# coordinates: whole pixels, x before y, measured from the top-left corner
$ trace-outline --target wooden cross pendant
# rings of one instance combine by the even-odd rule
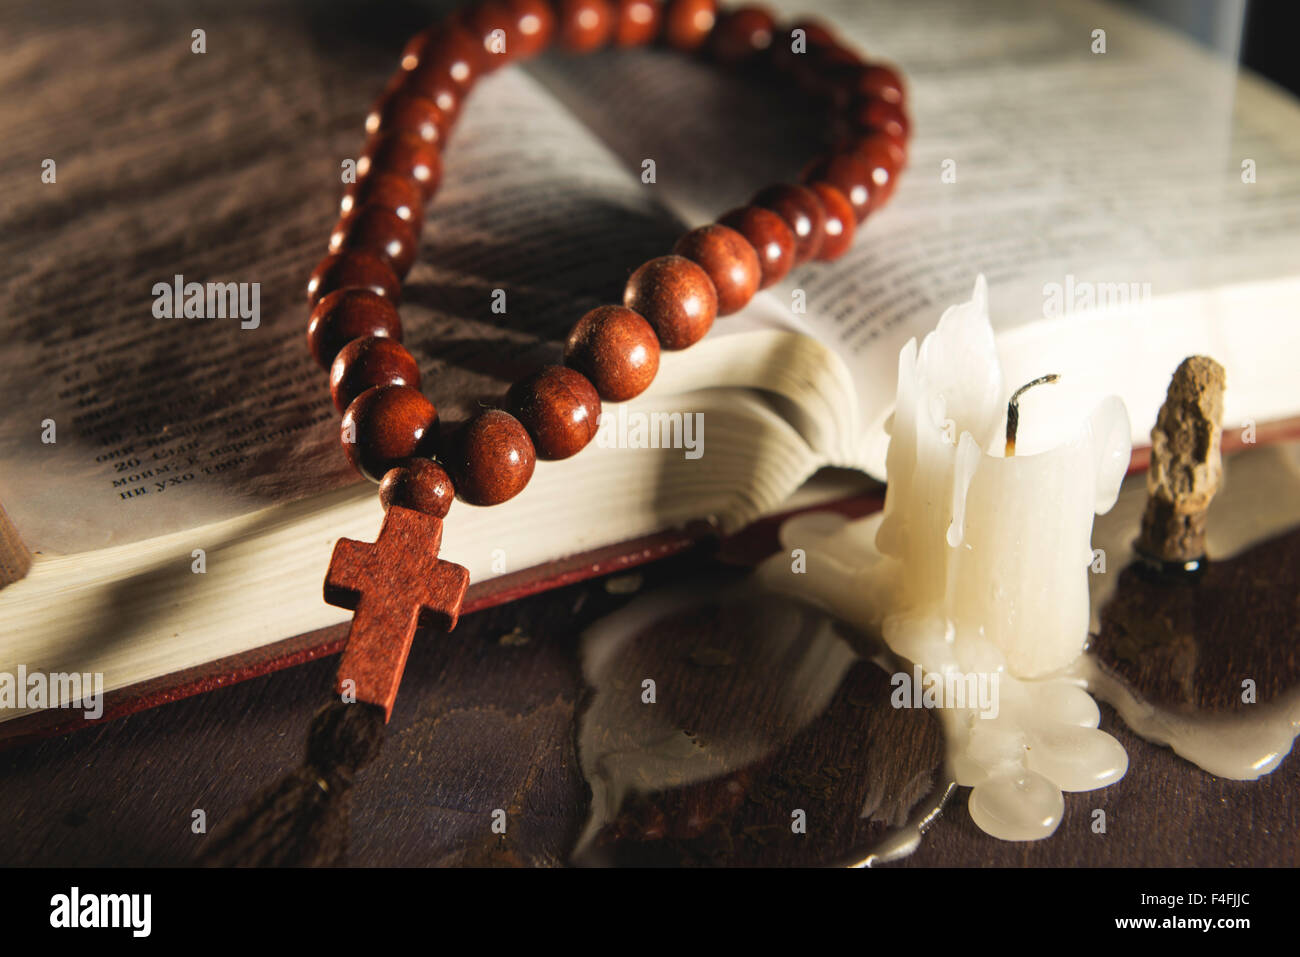
[[[387,511],[377,542],[371,543],[342,538],[336,543],[325,582],[325,602],[355,611],[339,669],[335,689],[342,695],[345,681],[354,681],[356,700],[382,707],[389,720],[415,631],[421,625],[435,625],[447,631],[454,629],[470,577],[466,568],[437,558],[442,536],[442,519],[413,510],[391,505]]]

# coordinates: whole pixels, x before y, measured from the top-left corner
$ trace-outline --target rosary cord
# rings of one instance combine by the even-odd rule
[[[348,845],[351,790],[355,774],[378,754],[386,732],[384,709],[363,703],[347,704],[336,701],[318,711],[310,725],[305,763],[252,799],[208,841],[198,859],[202,865],[220,867],[334,866],[343,863]]]

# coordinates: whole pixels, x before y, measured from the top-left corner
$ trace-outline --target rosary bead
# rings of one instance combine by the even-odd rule
[[[367,142],[357,166],[358,180],[384,171],[413,179],[419,185],[424,197],[428,199],[436,190],[441,178],[441,158],[437,149],[414,134],[406,132],[380,133]]]
[[[760,289],[774,284],[786,276],[794,265],[795,235],[783,218],[773,211],[757,206],[745,206],[733,210],[719,218],[719,223],[740,233],[754,249],[757,255],[761,273]]]
[[[349,186],[340,204],[340,214],[346,215],[362,207],[375,207],[390,210],[408,225],[418,240],[424,224],[423,199],[419,186],[414,180],[392,173],[377,172],[370,175]]]
[[[810,260],[817,254],[822,238],[825,214],[816,195],[804,187],[787,184],[777,184],[764,189],[751,200],[751,204],[769,209],[781,216],[795,235],[794,265],[799,265]]]
[[[853,77],[852,92],[858,96],[878,99],[894,104],[902,105],[905,93],[902,78],[896,70],[883,64],[873,64],[863,68]]]
[[[416,389],[403,385],[373,387],[355,398],[347,407],[341,424],[341,438],[344,450],[350,462],[363,476],[377,482],[392,468],[415,456],[430,457],[436,445],[438,434],[438,419],[436,407]]]
[[[337,223],[330,237],[329,251],[356,250],[373,253],[385,259],[399,278],[404,277],[410,269],[416,257],[418,241],[412,226],[392,211],[381,207],[365,205],[344,215]]]
[[[758,290],[762,272],[758,256],[753,245],[740,233],[726,225],[712,224],[695,229],[684,236],[673,247],[673,253],[686,258],[700,266],[708,276],[716,291],[718,315],[727,315],[742,309]]]
[[[400,61],[400,66],[402,70],[409,74],[417,68],[431,39],[439,32],[440,27],[435,25],[420,32],[411,37],[404,47]]]
[[[654,329],[661,347],[668,350],[680,350],[692,345],[707,333],[718,312],[717,293],[706,271],[695,263],[679,255],[669,255],[653,259],[645,263],[634,272],[625,286],[624,305],[646,319]]]
[[[469,31],[455,24],[445,24],[433,29],[417,56],[417,63],[410,71],[410,88],[428,97],[429,90],[439,88],[444,80],[449,80],[461,98],[466,96],[485,67],[486,56],[480,40]]]
[[[388,97],[404,92],[425,98],[435,103],[443,116],[444,127],[441,131],[445,140],[459,115],[464,101],[464,95],[458,85],[445,73],[439,75],[427,70],[417,75],[413,70],[409,72],[401,72],[395,76],[381,98],[381,102]]]
[[[379,498],[385,510],[394,506],[411,509],[442,519],[447,515],[455,496],[454,485],[446,470],[436,463],[426,458],[413,458],[385,473],[379,487]]]
[[[388,337],[400,342],[402,331],[398,312],[391,299],[367,289],[357,288],[345,288],[329,293],[318,302],[311,314],[307,335],[309,349],[319,365],[328,370],[339,352],[352,340],[364,337]]]
[[[817,181],[809,184],[809,188],[816,194],[821,202],[826,214],[823,230],[823,238],[817,258],[823,261],[833,261],[841,257],[851,246],[856,228],[856,217],[852,205],[841,191],[829,183]]]
[[[614,31],[614,12],[609,0],[556,0],[556,17],[560,43],[565,49],[579,53],[587,53],[608,43]]]
[[[861,100],[850,112],[850,121],[853,126],[863,131],[880,131],[899,139],[906,139],[910,132],[910,121],[900,105],[883,99],[874,98]]]
[[[600,399],[595,387],[585,376],[568,367],[552,365],[515,384],[507,395],[507,408],[525,427],[532,439],[538,457],[545,460],[556,460],[570,457],[586,446],[596,435],[601,407]]]
[[[534,471],[536,458],[534,447],[523,425],[513,416],[501,410],[487,409],[478,413],[457,433],[452,442],[448,462],[455,479],[455,490],[458,498],[470,504],[484,506],[499,504],[514,497],[526,486]]]
[[[308,301],[314,307],[326,294],[339,290],[354,287],[371,290],[380,295],[388,297],[395,304],[400,301],[401,287],[400,279],[383,258],[361,251],[349,250],[340,253],[330,254],[320,261],[310,277],[307,288]]]
[[[883,183],[876,180],[875,169],[854,155],[845,153],[834,153],[814,160],[808,165],[803,174],[804,182],[824,181],[838,189],[848,200],[852,206],[856,221],[860,223],[877,204],[875,195],[877,188],[886,185],[888,181],[887,173]]]
[[[441,147],[445,133],[450,125],[445,114],[433,100],[408,90],[401,88],[384,97],[372,107],[365,120],[365,129],[368,134],[395,132],[410,132],[428,143]]]
[[[664,39],[668,46],[681,51],[690,52],[699,49],[708,38],[716,22],[718,9],[717,0],[668,0],[664,12]]]
[[[507,30],[508,35],[515,43],[515,55],[520,59],[528,59],[542,52],[551,42],[555,27],[555,16],[550,4],[545,0],[505,0],[514,25],[513,30]]]
[[[614,44],[620,47],[640,46],[652,43],[658,36],[661,25],[661,9],[657,0],[617,0],[615,11]]]
[[[795,76],[802,87],[807,81],[807,77],[817,77],[822,58],[829,52],[841,50],[838,40],[832,31],[820,21],[805,18],[775,32],[767,58],[769,64],[777,73]],[[803,31],[800,36],[795,31]]]
[[[487,0],[480,3],[460,9],[453,15],[457,22],[481,44],[479,63],[481,73],[489,73],[514,60],[517,56],[515,21],[505,3],[500,0]]]
[[[768,9],[758,6],[744,6],[722,13],[708,39],[708,50],[713,59],[726,66],[734,67],[751,60],[766,52],[772,44],[775,21]]]
[[[892,181],[905,167],[907,160],[907,151],[906,140],[900,139],[883,132],[878,131],[848,138],[841,143],[836,151],[850,153],[874,167],[883,166],[890,172]]]
[[[587,377],[596,388],[600,398],[606,401],[625,401],[638,395],[649,386],[658,370],[660,349],[654,330],[644,317],[625,307],[606,305],[589,311],[576,323],[567,340],[565,352],[565,364]]]
[[[839,45],[839,41],[832,29],[821,21],[810,18],[804,18],[792,24],[791,31],[798,29],[803,31],[804,42],[808,51],[821,48],[831,48]]]
[[[358,395],[372,387],[402,385],[418,389],[420,385],[420,374],[414,358],[397,340],[386,336],[368,336],[352,340],[339,351],[332,364],[330,372],[330,391],[336,407],[342,413]]]

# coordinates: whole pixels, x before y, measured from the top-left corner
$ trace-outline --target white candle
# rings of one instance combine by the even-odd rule
[[[791,519],[781,530],[783,543],[806,550],[809,575],[791,576],[783,556],[764,565],[763,580],[823,605],[867,631],[876,631],[901,662],[891,681],[893,707],[936,707],[945,731],[949,771],[958,784],[971,787],[968,812],[982,830],[1006,840],[1033,840],[1052,834],[1062,818],[1065,791],[1087,791],[1114,783],[1127,771],[1127,755],[1115,739],[1098,729],[1100,714],[1075,667],[1088,637],[1092,516],[1113,505],[1130,456],[1128,415],[1119,399],[1088,399],[1063,382],[1031,390],[1022,404],[1015,456],[1005,457],[1005,409],[1019,383],[1005,383],[997,360],[982,276],[970,302],[949,309],[919,347],[914,340],[900,354],[898,389],[887,458],[888,482],[884,512],[853,522]]]
[[[1026,392],[1014,457],[1003,455],[1007,399],[1021,383],[1004,383],[988,318],[986,286],[981,275],[970,302],[950,308],[918,348],[914,339],[900,353],[898,389],[887,460],[887,497],[877,545],[882,553],[899,560],[903,569],[894,612],[945,618],[958,633],[978,634],[998,648],[1014,677],[1038,677],[1069,666],[1085,646],[1089,621],[1088,586],[1093,514],[1107,511],[1114,502],[1130,456],[1130,424],[1122,401],[1112,396],[1087,409],[1058,394],[1050,412],[1037,407],[1034,391]],[[1043,385],[1036,391],[1061,390],[1061,385]]]

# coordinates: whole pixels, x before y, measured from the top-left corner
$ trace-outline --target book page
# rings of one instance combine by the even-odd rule
[[[118,58],[119,45],[148,43],[135,34],[85,46],[75,75],[32,73],[25,64],[63,56],[66,33],[28,35],[22,55],[0,61],[0,85],[11,93],[0,119],[0,136],[33,152],[28,167],[5,178],[3,274],[6,334],[0,344],[0,498],[27,545],[47,555],[105,547],[216,522],[262,507],[348,486],[373,497],[342,456],[326,376],[306,351],[306,279],[324,250],[341,192],[341,162],[358,154],[368,98],[382,87],[385,65],[366,83],[305,42],[295,21],[242,16],[224,23],[220,49],[177,66],[168,48]],[[682,228],[608,152],[525,73],[508,68],[480,82],[446,152],[444,185],[429,209],[418,262],[406,281],[402,311],[406,340],[444,422],[454,422],[543,362],[558,360],[564,335],[584,310],[617,299],[630,267],[670,244]],[[182,283],[239,283],[248,315],[167,318],[155,285],[170,286]],[[56,158],[56,181],[41,184],[41,157]],[[102,93],[84,100],[86,73],[95,73]]]
[[[907,79],[914,132],[908,168],[890,204],[866,221],[850,252],[834,264],[809,264],[754,301],[753,311],[767,320],[783,309],[794,326],[810,329],[844,358],[856,383],[863,421],[878,427],[894,398],[898,351],[907,340],[931,330],[945,307],[968,299],[977,273],[988,276],[993,323],[1000,329],[1111,305],[1123,308],[1175,293],[1296,274],[1300,239],[1300,111],[1292,100],[1181,38],[1106,5],[924,0],[892,5],[830,0],[815,12],[869,57],[899,63]],[[731,78],[656,50],[589,61],[546,62],[536,68],[542,79],[630,165],[656,157],[664,200],[692,224],[709,221],[771,181],[792,180],[817,148],[803,118],[765,81]],[[1278,349],[1297,352],[1295,310],[1274,315]],[[1157,407],[1130,409],[1138,436],[1148,431]],[[774,5],[793,18],[807,11],[807,4],[783,1]],[[796,289],[807,293],[807,315],[791,312]],[[718,336],[748,320],[744,314],[714,326]],[[884,460],[873,453],[865,465],[880,476]],[[1230,335],[1231,316],[1214,320]]]

